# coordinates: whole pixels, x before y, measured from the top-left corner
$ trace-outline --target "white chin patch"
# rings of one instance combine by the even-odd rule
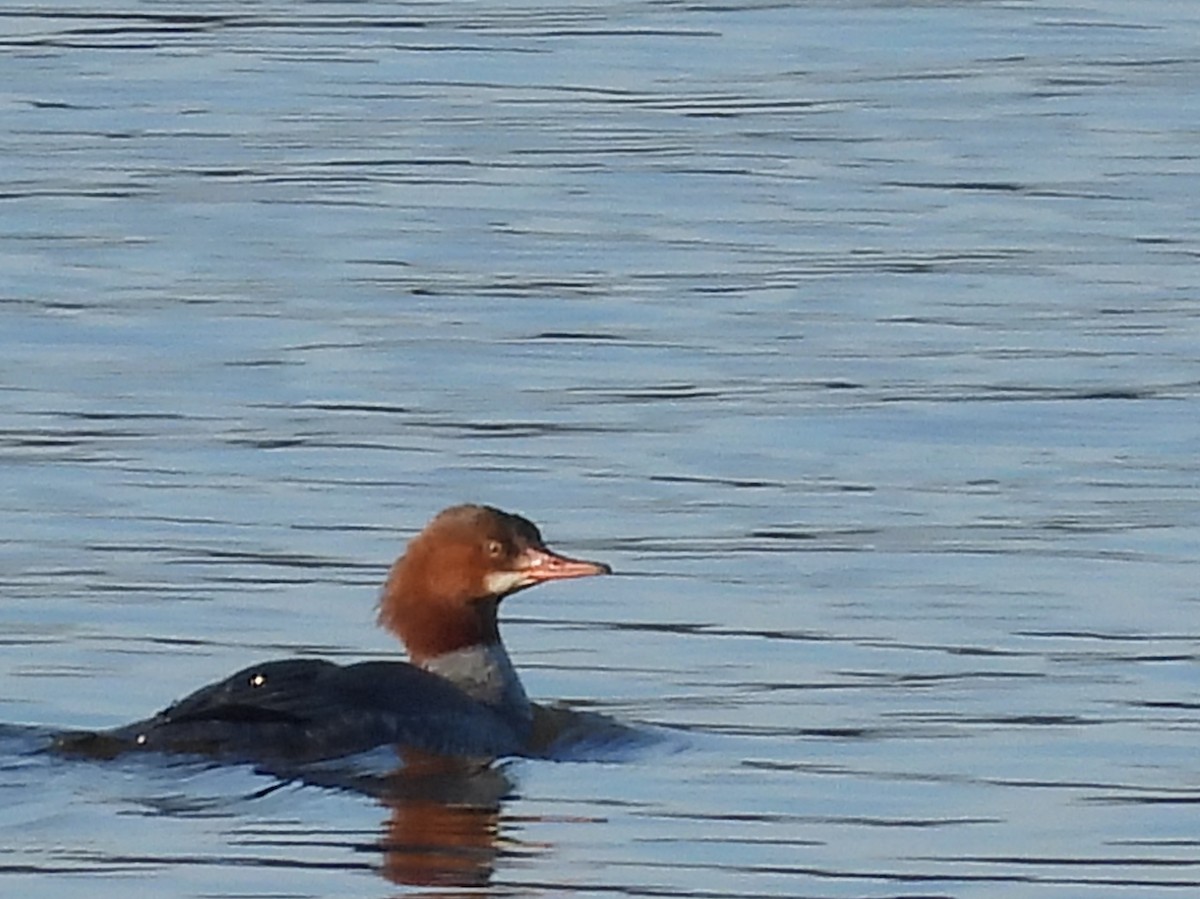
[[[528,581],[523,573],[518,571],[498,571],[487,574],[484,579],[484,584],[490,595],[500,596],[527,584]]]

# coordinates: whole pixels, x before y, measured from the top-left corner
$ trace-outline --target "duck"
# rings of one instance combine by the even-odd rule
[[[389,746],[404,755],[481,759],[540,754],[563,726],[564,714],[531,702],[500,635],[499,608],[507,597],[540,584],[613,573],[606,563],[568,557],[548,548],[538,528],[529,519],[486,505],[462,504],[441,510],[413,539],[391,567],[380,595],[377,622],[398,637],[407,651],[408,660],[372,660],[343,665],[321,658],[288,658],[257,663],[195,691],[149,717],[108,730],[68,732],[55,739],[59,751],[107,758],[133,752],[187,753],[233,761],[305,763],[340,758]]]

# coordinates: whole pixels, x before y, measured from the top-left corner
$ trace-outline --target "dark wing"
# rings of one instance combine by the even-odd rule
[[[312,697],[320,691],[323,680],[340,667],[333,663],[315,659],[298,659],[267,662],[241,670],[223,681],[206,686],[173,704],[150,720],[161,726],[205,722],[303,724],[308,717],[304,709],[305,697]]]
[[[402,662],[368,662],[344,667],[324,660],[300,659],[269,662],[245,668],[223,681],[202,688],[152,717],[100,735],[104,749],[87,754],[115,754],[123,748],[195,753],[245,761],[283,760],[307,761],[351,755],[388,744],[448,756],[493,757],[521,752],[518,727],[487,705],[477,702],[440,677]]]

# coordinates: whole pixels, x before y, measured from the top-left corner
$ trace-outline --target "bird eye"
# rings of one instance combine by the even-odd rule
[[[498,541],[492,540],[487,543],[487,552],[490,557],[495,558],[500,558],[504,552],[504,546]]]

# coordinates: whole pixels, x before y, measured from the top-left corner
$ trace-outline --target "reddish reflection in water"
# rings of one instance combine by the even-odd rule
[[[412,886],[477,887],[489,884],[500,849],[501,799],[511,791],[512,784],[499,769],[405,751],[405,767],[387,781],[382,801],[390,812],[379,846],[382,853],[381,874],[393,883]]]

